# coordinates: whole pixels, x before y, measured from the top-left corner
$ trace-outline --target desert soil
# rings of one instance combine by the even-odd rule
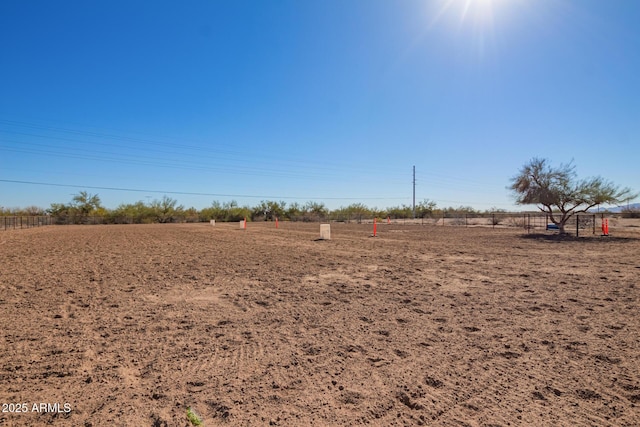
[[[369,425],[490,426],[640,426],[640,233],[563,239],[523,234],[521,230],[453,227],[378,225],[378,237],[371,238],[371,225],[332,224],[332,240],[318,241],[319,224],[249,224],[245,232],[235,224],[60,226],[1,232],[0,251],[0,426],[191,426],[185,411],[190,406],[206,426],[226,425],[335,426]]]

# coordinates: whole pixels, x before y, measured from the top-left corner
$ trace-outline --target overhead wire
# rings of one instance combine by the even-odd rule
[[[58,135],[44,135],[12,130],[0,129],[0,133],[4,133],[71,142],[120,148],[129,151],[143,151],[145,156],[149,156],[149,150],[130,144],[126,145],[106,143],[102,139],[117,140],[142,144],[151,147],[153,152],[169,154],[173,157],[182,156],[189,156],[201,159],[205,158],[215,160],[233,160],[245,162],[252,159],[273,167],[277,166],[305,168],[306,172],[312,170],[329,172],[334,173],[344,171],[347,167],[349,172],[370,173],[370,169],[359,167],[351,163],[344,164],[322,161],[321,163],[304,159],[288,157],[286,153],[278,152],[277,156],[268,151],[236,150],[221,149],[211,146],[211,142],[202,142],[209,145],[205,147],[196,145],[162,141],[89,131],[84,131],[51,126],[45,126],[17,121],[0,119],[0,124],[4,123],[8,125],[40,130],[49,130],[69,134],[101,139],[95,140],[80,140]],[[157,147],[173,148],[174,150],[162,150]],[[386,173],[386,171],[375,171],[379,173]],[[31,143],[26,140],[20,143]]]
[[[0,145],[0,151],[5,151],[37,155],[60,157],[74,159],[115,163],[125,165],[146,166],[253,176],[291,178],[311,177],[318,179],[340,179],[339,174],[349,174],[350,178],[386,175],[385,183],[407,184],[407,181],[391,181],[388,176],[398,176],[396,169],[391,172],[362,168],[352,165],[346,166],[325,162],[319,163],[301,159],[294,159],[281,156],[271,157],[262,152],[250,153],[219,148],[215,146],[202,146],[121,135],[37,124],[13,120],[0,119],[0,123],[15,128],[9,130],[0,128],[0,133],[43,139],[52,143],[43,143],[0,138],[0,142],[14,145]],[[415,177],[418,185],[422,182],[448,189],[458,189],[467,190],[471,187],[484,190],[488,186],[475,180],[470,180],[454,176],[430,172],[421,172]],[[272,197],[234,194],[179,192],[131,189],[105,186],[83,186],[0,179],[1,182],[11,182],[38,185],[50,185],[126,191],[133,191],[229,197]],[[342,198],[322,197],[328,200],[406,200],[407,197]],[[15,130],[16,127],[40,131],[49,131],[62,134],[46,135]],[[81,146],[62,146],[53,141],[70,142]],[[83,148],[89,146],[105,146],[108,150],[100,150]],[[245,165],[247,157],[257,158],[250,167]],[[466,204],[464,202],[448,200],[435,200],[441,202]],[[276,198],[301,199],[293,196],[279,196]],[[71,138],[67,135],[82,137],[82,139]],[[482,192],[474,189],[474,194]],[[204,164],[203,159],[211,160]],[[475,206],[483,203],[473,202]]]
[[[105,190],[131,192],[184,195],[223,197],[251,198],[272,199],[285,199],[308,200],[388,200],[401,198],[385,197],[316,197],[286,196],[264,195],[232,194],[201,192],[192,192],[165,190],[125,188],[119,187],[95,186],[72,184],[50,183],[30,181],[18,180],[0,179],[0,182],[19,184],[47,186],[73,188]]]
[[[199,163],[173,160],[159,159],[152,159],[148,160],[131,158],[115,157],[102,155],[98,156],[90,154],[72,153],[51,150],[37,149],[0,147],[0,151],[4,151],[33,154],[39,154],[48,156],[68,158],[83,160],[89,160],[105,162],[112,162],[120,164],[151,166],[184,170],[189,170],[232,173],[242,175],[294,178],[315,176],[309,173],[298,173],[281,170],[281,171],[254,167],[238,166],[231,168],[227,166],[210,166]],[[113,154],[95,151],[94,152],[105,154]]]

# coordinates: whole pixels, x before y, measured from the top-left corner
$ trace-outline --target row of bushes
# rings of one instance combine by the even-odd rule
[[[350,222],[359,222],[366,219],[377,218],[405,219],[414,218],[413,206],[405,205],[382,209],[370,208],[363,204],[357,203],[331,210],[320,202],[294,203],[288,204],[282,201],[262,201],[255,206],[240,206],[236,201],[222,202],[215,201],[208,207],[199,210],[178,205],[178,201],[167,196],[147,203],[140,201],[135,203],[121,204],[113,210],[102,207],[99,196],[83,192],[74,196],[70,204],[54,203],[47,209],[32,206],[22,209],[5,209],[0,206],[0,215],[22,215],[29,216],[49,214],[55,218],[57,223],[153,223],[188,222],[206,222],[212,219],[222,222],[233,222],[245,219],[252,221],[267,221],[276,219],[295,221],[314,222],[326,220]],[[481,212],[467,206],[439,208],[434,201],[424,200],[416,205],[415,217],[420,218],[460,218],[464,219],[465,215],[483,216],[490,217],[495,214],[508,214],[505,210],[493,209]],[[624,216],[640,217],[640,211],[623,212]],[[503,219],[495,217],[491,219],[497,224]]]
[[[223,202],[215,201],[208,207],[199,210],[182,206],[176,200],[166,196],[147,203],[142,201],[120,205],[114,209],[108,209],[102,206],[98,195],[93,195],[83,191],[74,196],[70,203],[54,203],[47,209],[32,206],[22,209],[4,209],[0,207],[0,215],[37,215],[48,214],[56,218],[58,223],[147,223],[194,222],[214,220],[225,222],[237,221],[245,219],[252,221],[266,221],[275,219],[312,222],[326,220],[349,221],[360,221],[365,218],[381,217],[402,218],[412,218],[414,214],[411,206],[404,205],[385,209],[371,208],[359,203],[333,210],[329,210],[324,203],[311,201],[304,204],[294,203],[288,204],[282,201],[262,201],[255,206],[241,206],[235,201]],[[436,213],[436,203],[425,200],[416,206],[416,216],[424,217]]]

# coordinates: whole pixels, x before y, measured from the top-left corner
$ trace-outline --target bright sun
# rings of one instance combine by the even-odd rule
[[[472,22],[476,25],[491,26],[496,14],[502,3],[504,3],[508,0],[440,0],[432,23],[435,24],[445,16],[452,14],[457,16],[460,24]]]
[[[429,21],[429,28],[443,25],[452,25],[464,32],[471,32],[474,38],[484,40],[490,39],[495,36],[500,27],[510,22],[517,7],[527,2],[527,0],[437,0],[430,3],[428,7]]]

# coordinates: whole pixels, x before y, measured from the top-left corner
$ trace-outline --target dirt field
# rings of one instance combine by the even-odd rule
[[[56,226],[0,233],[0,404],[0,426],[190,426],[185,409],[191,406],[207,426],[223,425],[338,426],[364,425],[497,426],[640,426],[640,232],[571,239],[523,236],[522,230],[420,226],[378,225],[379,237],[370,238],[371,225],[332,224],[331,241],[313,241],[319,234],[318,224],[250,224],[245,232],[235,224],[88,226]]]

